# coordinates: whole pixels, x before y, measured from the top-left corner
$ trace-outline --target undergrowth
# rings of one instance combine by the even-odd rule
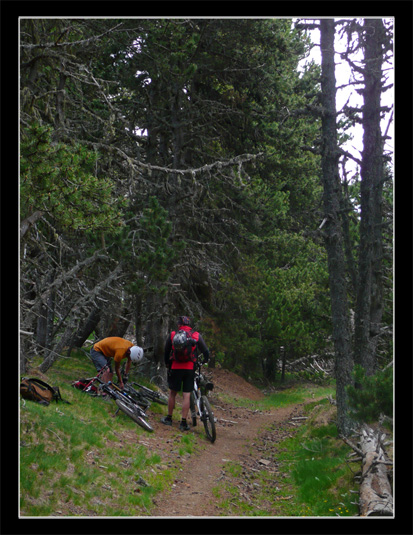
[[[94,370],[87,357],[76,353],[72,358],[56,364],[43,379],[55,386],[59,386],[62,398],[71,404],[53,403],[46,407],[30,401],[20,400],[20,511],[21,517],[34,516],[139,516],[149,514],[153,496],[168,486],[174,478],[177,468],[163,463],[161,457],[144,444],[149,435],[121,411],[114,417],[117,408],[113,401],[105,401],[101,398],[93,398],[72,387],[71,382],[82,377],[94,376]],[[175,442],[187,452],[195,449],[179,435],[174,437]],[[164,408],[155,409],[156,403],[152,405],[156,412],[163,412]],[[35,373],[26,376],[39,375]]]
[[[295,499],[290,508],[294,510],[295,516],[353,516],[358,514],[358,507],[356,503],[355,494],[349,491],[354,491],[354,474],[349,467],[347,460],[350,448],[337,438],[337,426],[333,423],[319,427],[304,426],[291,438],[286,439],[281,446],[285,450],[280,453],[279,459],[288,470],[288,481],[295,489]]]
[[[61,396],[71,404],[51,404],[47,407],[20,399],[20,517],[81,516],[150,516],[154,497],[171,486],[179,471],[179,456],[190,456],[198,453],[205,445],[196,434],[171,433],[171,442],[176,454],[164,459],[150,446],[147,433],[121,412],[113,418],[116,407],[113,402],[91,397],[71,387],[71,382],[82,377],[94,376],[94,367],[84,354],[75,353],[72,357],[58,362],[43,379],[60,388]],[[351,502],[352,474],[344,462],[349,449],[337,438],[335,425],[320,426],[312,425],[309,421],[294,432],[289,428],[286,438],[269,449],[272,463],[278,467],[276,473],[266,470],[248,472],[238,463],[227,463],[225,468],[232,482],[214,489],[215,498],[221,507],[223,515],[272,516],[344,516],[357,514],[357,509]],[[227,398],[235,405],[264,410],[300,403],[309,398],[319,399],[333,393],[334,388],[326,386],[297,385],[269,395],[259,401]],[[243,496],[235,481],[243,481],[249,492]],[[152,403],[151,410],[166,414],[166,408]],[[271,428],[265,431],[271,435]]]
[[[294,430],[287,424],[283,427],[269,427],[250,447],[250,454],[256,449],[265,447],[265,459],[269,461],[267,468],[264,464],[259,469],[237,463],[230,463],[224,470],[229,476],[223,486],[214,488],[214,494],[223,509],[223,515],[240,516],[313,517],[357,516],[358,512],[353,472],[346,461],[351,449],[338,438],[336,424],[331,422],[321,424],[316,420],[324,413],[331,415],[331,407],[325,399],[305,405],[307,420]],[[280,401],[277,395],[266,400],[264,405],[268,407],[277,399],[277,407]],[[286,437],[276,443],[276,437],[283,433]],[[297,396],[298,392],[288,394],[287,399]]]

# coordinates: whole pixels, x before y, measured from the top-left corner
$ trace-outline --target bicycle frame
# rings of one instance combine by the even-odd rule
[[[72,385],[84,392],[89,394],[98,395],[99,390],[101,390],[114,400],[118,408],[113,416],[116,416],[120,410],[147,431],[152,432],[153,429],[147,420],[148,418],[144,410],[148,408],[150,404],[147,399],[134,390],[135,397],[130,393],[124,391],[117,385],[110,381],[107,383],[100,378],[105,372],[110,369],[109,363],[101,368],[95,376],[84,380],[85,384],[79,380],[72,383]],[[92,383],[99,382],[97,389]],[[77,385],[81,384],[81,389]]]
[[[121,401],[125,401],[135,407],[142,417],[148,418],[143,409],[140,407],[137,401],[133,399],[131,395],[123,391],[119,386],[114,383],[110,381],[105,383],[99,379],[98,380],[103,386],[104,391],[108,393],[113,399],[120,399]]]
[[[154,430],[147,421],[147,416],[145,412],[134,399],[117,385],[110,381],[108,383],[104,383],[99,377],[97,380],[102,385],[102,389],[116,402],[118,408],[114,416],[118,415],[119,409],[146,430],[151,432]]]
[[[108,364],[105,365],[105,366],[100,369],[98,373],[94,377],[86,379],[87,383],[81,390],[83,392],[90,393],[91,387],[93,383],[97,380],[99,380],[102,375],[107,371],[110,369]]]
[[[204,377],[201,372],[202,361],[199,361],[199,367],[195,372],[194,383],[194,387],[191,393],[191,405],[190,407],[193,426],[196,426],[196,418],[198,413],[200,419],[203,423],[207,437],[211,442],[215,441],[216,437],[215,420],[214,415],[206,395],[206,390],[213,390],[213,384],[206,382],[202,385]]]
[[[124,387],[123,392],[127,393],[137,403],[145,410],[150,407],[151,403],[142,393],[136,390],[128,383],[123,385],[125,386]]]
[[[168,403],[168,398],[162,394],[158,392],[154,391],[147,387],[143,385],[136,382],[134,382],[130,383],[136,386],[140,389],[139,393],[151,401],[165,405],[169,404]]]
[[[195,404],[199,415],[202,416],[202,411],[200,406],[201,392],[200,386],[199,383],[200,378],[195,371],[194,384],[193,391],[192,391],[194,398]]]

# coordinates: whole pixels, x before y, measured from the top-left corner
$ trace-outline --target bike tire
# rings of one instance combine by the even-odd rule
[[[208,439],[213,443],[216,439],[216,433],[215,420],[213,412],[208,399],[204,396],[201,396],[201,408],[203,415],[201,418],[203,422],[206,434]]]
[[[153,427],[139,414],[129,405],[122,400],[116,399],[115,401],[118,408],[128,416],[136,423],[144,429],[149,432],[153,432]]]

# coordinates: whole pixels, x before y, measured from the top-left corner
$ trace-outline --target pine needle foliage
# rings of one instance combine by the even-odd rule
[[[389,417],[393,417],[393,371],[391,366],[373,375],[368,376],[364,368],[360,365],[356,365],[353,372],[355,386],[349,386],[347,390],[349,395],[350,413],[356,421],[370,423],[378,420],[382,414]]]

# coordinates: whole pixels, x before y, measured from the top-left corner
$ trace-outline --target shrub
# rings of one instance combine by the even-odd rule
[[[393,413],[393,377],[392,366],[371,376],[367,376],[364,368],[360,365],[356,365],[353,372],[353,376],[356,386],[351,386],[347,387],[347,392],[349,397],[350,413],[353,419],[359,421],[368,423],[378,420],[381,414],[392,417]]]

